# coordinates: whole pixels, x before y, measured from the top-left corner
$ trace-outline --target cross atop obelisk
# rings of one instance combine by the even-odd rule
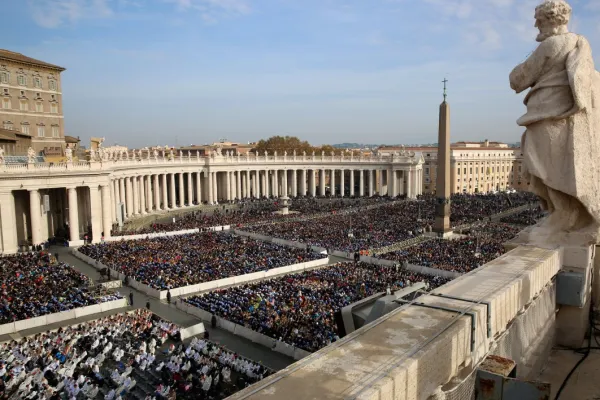
[[[444,237],[451,233],[450,222],[450,112],[449,105],[446,101],[447,95],[447,85],[448,80],[445,77],[442,82],[444,86],[443,96],[444,100],[440,106],[439,115],[438,149],[437,160],[436,200],[436,218],[433,231],[439,236]]]
[[[443,94],[444,102],[446,102],[447,94],[447,89],[446,85],[448,81],[445,77],[444,80],[442,82],[444,85],[443,90]]]

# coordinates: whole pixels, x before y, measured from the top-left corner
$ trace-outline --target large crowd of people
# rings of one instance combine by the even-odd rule
[[[129,394],[135,395],[128,398],[164,399],[193,394],[193,399],[222,399],[270,374],[270,370],[259,364],[246,359],[207,340],[195,338],[187,346],[180,342],[179,327],[161,319],[147,310],[142,309],[131,313],[119,314],[37,335],[0,344],[0,396],[4,399],[93,399],[122,400]]]
[[[447,279],[435,276],[422,275],[400,268],[391,268],[362,263],[345,262],[322,268],[260,282],[212,292],[184,299],[189,304],[203,309],[229,321],[249,328],[273,338],[311,352],[319,349],[339,339],[334,314],[345,306],[379,292],[394,291],[416,282],[424,281],[432,289],[446,283]]]
[[[174,231],[198,228],[202,229],[227,225],[238,227],[245,225],[272,222],[295,218],[300,214],[304,216],[311,216],[321,213],[333,212],[355,207],[362,207],[386,202],[397,201],[397,198],[384,197],[340,198],[321,198],[300,197],[291,199],[290,206],[291,214],[283,215],[275,212],[281,209],[280,199],[273,199],[265,198],[240,201],[236,201],[233,208],[223,206],[207,213],[200,211],[193,211],[168,222],[155,222],[146,227],[131,230],[126,224],[120,231],[115,225],[112,231],[112,236],[119,236]]]
[[[538,221],[546,215],[546,211],[542,210],[540,206],[532,207],[528,209],[522,211],[518,213],[512,214],[501,218],[501,222],[511,224],[527,226],[536,224]]]
[[[323,255],[308,251],[250,239],[227,233],[209,232],[158,238],[111,242],[84,246],[79,249],[80,252],[119,272],[155,289],[164,290],[256,272],[309,261],[325,257]]]
[[[433,239],[398,251],[380,255],[380,258],[396,261],[402,264],[406,263],[457,272],[465,273],[477,268],[505,253],[503,243],[513,238],[519,233],[520,229],[511,225],[500,223],[484,223],[465,232],[468,236],[458,239],[451,240]]]
[[[436,199],[432,195],[420,196],[419,201],[403,201],[386,204],[374,208],[358,207],[348,213],[334,213],[315,219],[299,220],[280,223],[262,224],[242,228],[245,230],[283,239],[294,240],[325,248],[352,252],[388,246],[394,243],[406,240],[421,233],[433,225],[434,221]],[[451,205],[451,226],[460,226],[488,220],[492,215],[529,203],[533,198],[528,194],[517,193],[513,194],[465,195],[453,195]]]
[[[90,282],[88,277],[80,273],[67,264],[58,262],[51,254],[45,251],[0,257],[0,283],[2,290],[0,294],[0,324],[22,320],[96,304],[106,301],[122,298],[118,293],[109,295],[94,295],[90,289]]]

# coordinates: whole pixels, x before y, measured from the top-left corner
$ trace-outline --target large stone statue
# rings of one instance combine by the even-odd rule
[[[31,147],[30,148],[29,146],[27,155],[28,157],[28,163],[35,163],[36,161],[36,154],[35,150]]]
[[[74,162],[73,161],[72,149],[71,148],[67,146],[65,150],[65,154],[66,162],[70,163]]]
[[[518,93],[530,89],[524,101],[528,111],[516,122],[527,129],[522,138],[522,149],[524,160],[523,179],[530,183],[529,190],[539,196],[543,207],[551,213],[542,226],[552,232],[597,231],[600,223],[600,75],[595,70],[590,45],[583,36],[568,32],[567,28],[572,8],[563,0],[547,0],[535,9],[536,27],[540,30],[536,40],[540,43],[536,50],[510,73],[510,87]]]

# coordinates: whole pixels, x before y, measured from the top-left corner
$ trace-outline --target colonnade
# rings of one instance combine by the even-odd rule
[[[115,222],[119,220],[120,207],[124,208],[122,216],[126,219],[158,211],[166,211],[188,207],[205,203],[210,204],[250,198],[290,196],[291,197],[304,196],[313,197],[326,195],[344,197],[384,195],[392,196],[407,195],[410,199],[422,193],[422,169],[365,169],[329,168],[307,169],[276,169],[180,172],[151,174],[141,174],[132,176],[112,177],[110,182],[110,197],[113,201],[111,219]]]
[[[68,232],[71,242],[80,242],[83,235],[94,242],[110,237],[113,224],[148,214],[186,208],[201,204],[216,204],[240,199],[274,197],[315,197],[319,196],[356,197],[379,195],[417,197],[422,191],[422,160],[416,157],[356,160],[312,159],[286,160],[284,155],[283,160],[279,157],[240,160],[231,157],[179,160],[179,165],[173,160],[153,160],[127,160],[110,163],[69,164],[57,174],[50,170],[57,167],[49,166],[47,172],[37,165],[14,168],[5,167],[4,174],[0,174],[0,241],[2,253],[14,252],[22,242],[41,244],[61,230]]]

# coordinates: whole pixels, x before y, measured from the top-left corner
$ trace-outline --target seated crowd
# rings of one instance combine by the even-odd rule
[[[184,299],[189,304],[203,309],[227,320],[307,351],[316,351],[339,339],[334,314],[343,307],[378,292],[385,292],[388,288],[393,291],[416,282],[425,281],[431,290],[445,283],[449,280],[435,276],[422,275],[400,268],[390,268],[361,263],[346,262],[322,268],[260,282],[212,292]]]
[[[114,242],[82,246],[79,251],[111,268],[155,289],[164,290],[180,287],[261,271],[323,258],[321,254],[306,251],[306,249],[298,249],[236,236],[228,233],[203,233],[147,239]]]
[[[379,258],[405,263],[465,273],[477,268],[505,253],[504,243],[517,235],[520,229],[506,224],[487,223],[482,226],[475,227],[468,232],[471,236],[454,240],[448,240],[436,239],[424,242],[398,251],[380,255]]]
[[[512,224],[519,225],[527,226],[536,224],[538,221],[546,215],[546,212],[542,210],[540,206],[538,206],[520,212],[518,213],[507,216],[501,218],[501,222]]]
[[[130,313],[120,314],[24,338],[20,341],[7,342],[0,345],[0,397],[10,399],[94,399],[119,400],[136,390],[136,398],[172,399],[178,394],[184,398],[186,393],[194,393],[194,399],[221,399],[267,375],[269,371],[260,365],[249,361],[208,341],[195,339],[187,346],[165,343],[179,340],[179,327],[161,319],[147,310],[141,309]]]
[[[434,222],[436,200],[432,195],[421,196],[419,201],[411,201],[391,203],[375,208],[359,207],[349,213],[328,215],[315,219],[291,221],[282,224],[277,223],[258,225],[244,228],[245,230],[288,240],[296,240],[325,248],[352,252],[388,246],[394,243],[406,240],[421,233]],[[475,195],[452,195],[451,219],[452,227],[487,220],[490,216],[527,203],[531,200],[531,195],[517,193],[515,194]]]
[[[226,225],[240,226],[251,224],[273,222],[298,217],[293,213],[286,216],[273,213],[280,209],[279,199],[262,198],[236,202],[238,209],[216,210],[209,214],[197,210],[175,218],[175,222],[161,223],[154,223],[147,227],[136,229],[128,229],[126,225],[122,231],[118,231],[116,227],[113,228],[112,236],[120,236],[182,230],[200,228],[200,229]],[[290,210],[307,216],[355,207],[372,205],[390,201],[395,201],[399,199],[386,197],[358,198],[322,198],[300,197],[291,200]]]
[[[8,323],[96,304],[121,298],[120,294],[108,295],[99,297],[92,294],[89,289],[90,279],[65,263],[59,263],[47,252],[29,253],[0,257],[0,282],[2,289],[0,297],[0,324]]]

